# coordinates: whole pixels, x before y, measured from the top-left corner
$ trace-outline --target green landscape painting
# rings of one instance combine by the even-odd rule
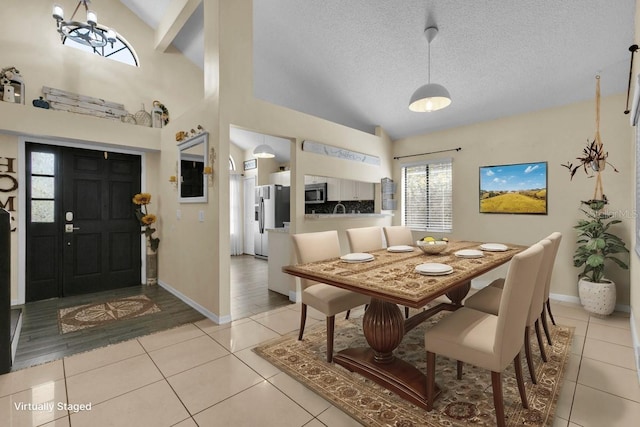
[[[547,214],[547,162],[504,165],[480,167],[480,188],[479,201],[481,213],[528,214]]]

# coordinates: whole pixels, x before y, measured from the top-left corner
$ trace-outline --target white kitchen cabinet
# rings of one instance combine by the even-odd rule
[[[337,178],[327,178],[327,201],[341,201],[341,195],[340,191],[341,185],[340,186],[341,180]]]
[[[283,171],[279,172],[275,172],[270,174],[269,184],[270,183],[271,184],[280,185],[288,187],[290,187],[290,171]]]
[[[356,186],[358,200],[374,200],[375,185],[373,183],[363,182],[358,181]]]
[[[309,175],[305,175],[304,181],[306,186],[306,184],[308,184],[327,183],[327,177],[315,176]]]
[[[351,180],[340,180],[340,195],[341,201],[349,201],[353,200],[357,201],[362,200],[374,200],[374,184],[370,183]]]

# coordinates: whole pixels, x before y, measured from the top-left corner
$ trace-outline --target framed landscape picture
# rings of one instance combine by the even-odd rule
[[[479,168],[480,182],[479,201],[480,213],[525,214],[547,214],[548,210],[547,201],[547,162],[537,162],[505,165],[483,166]]]

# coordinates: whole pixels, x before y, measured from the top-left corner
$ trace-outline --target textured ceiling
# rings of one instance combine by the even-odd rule
[[[625,92],[628,81],[629,46],[634,43],[635,0],[543,0],[524,2],[504,0],[450,0],[446,1],[402,0],[254,0],[254,93],[258,98],[371,133],[379,124],[395,139],[586,100],[594,98],[594,76],[600,72],[603,95]],[[432,113],[415,113],[408,110],[408,102],[414,90],[427,82],[427,44],[422,31],[429,25],[436,25],[440,32],[431,45],[431,81],[446,86],[452,97],[451,107]],[[202,4],[178,35],[173,44],[202,68]],[[166,1],[121,0],[153,28],[160,18],[153,18],[166,5]]]

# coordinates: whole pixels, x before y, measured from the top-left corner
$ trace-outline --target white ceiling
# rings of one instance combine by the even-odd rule
[[[542,0],[525,2],[509,0],[348,0],[254,0],[254,95],[264,100],[372,133],[379,124],[395,139],[586,100],[594,98],[596,72],[600,74],[603,96],[626,91],[629,67],[629,46],[634,43],[635,0]],[[415,113],[408,110],[408,102],[414,90],[427,82],[427,43],[422,32],[428,25],[437,25],[439,33],[431,46],[431,81],[445,86],[452,95],[451,107],[432,113]],[[198,66],[203,67],[203,19],[201,3],[172,43]],[[152,28],[156,28],[170,1],[120,0]]]

